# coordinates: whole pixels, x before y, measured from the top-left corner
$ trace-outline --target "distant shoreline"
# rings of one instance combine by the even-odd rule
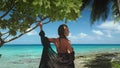
[[[120,44],[70,44],[73,45],[89,45],[87,46],[96,45],[104,45],[108,46],[115,45],[120,45]],[[41,44],[3,44],[6,45],[43,45]],[[55,45],[53,44],[52,44],[50,45]]]

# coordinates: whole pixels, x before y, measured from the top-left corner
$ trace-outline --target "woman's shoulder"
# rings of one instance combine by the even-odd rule
[[[61,38],[62,41],[69,41],[69,40],[65,38]]]
[[[62,43],[67,45],[71,43],[70,42],[68,39],[63,38],[62,37],[60,41],[62,42]]]

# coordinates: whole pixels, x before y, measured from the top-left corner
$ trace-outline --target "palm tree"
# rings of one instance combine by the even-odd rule
[[[120,19],[120,0],[83,0],[83,4],[81,10],[82,10],[88,6],[90,7],[91,11],[90,19],[92,24],[94,24],[95,21],[101,19],[104,21],[106,20],[110,11],[112,11],[112,14],[115,21],[119,21]]]

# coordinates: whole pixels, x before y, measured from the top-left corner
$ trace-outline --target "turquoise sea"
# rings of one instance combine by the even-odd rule
[[[0,58],[0,68],[34,68],[38,68],[39,63],[42,51],[43,46],[40,44],[5,44],[4,46],[0,48],[0,54],[2,54],[2,56]],[[72,44],[73,47],[75,52],[75,55],[80,55],[89,54],[96,53],[100,52],[98,53],[107,52],[120,52],[120,44]],[[56,51],[55,46],[52,44],[51,43],[52,48]],[[22,67],[21,66],[22,64]]]
[[[34,55],[41,55],[43,47],[41,44],[8,44],[4,45],[4,46],[0,48],[0,54],[7,55],[11,55],[11,56],[15,54],[30,54],[28,53],[32,54],[31,53]],[[103,52],[103,51],[106,52],[104,51],[109,52],[116,52],[114,51],[119,52],[120,50],[120,44],[72,44],[72,48],[73,47],[76,54],[79,54],[77,53],[82,54],[88,53]],[[52,48],[56,51],[56,49],[54,45],[52,44],[51,43]]]

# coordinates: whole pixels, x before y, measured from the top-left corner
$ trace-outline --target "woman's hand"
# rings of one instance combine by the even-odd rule
[[[42,26],[42,22],[40,22],[36,25],[41,26]]]
[[[42,30],[42,22],[40,22],[36,25],[40,26],[40,30]]]

